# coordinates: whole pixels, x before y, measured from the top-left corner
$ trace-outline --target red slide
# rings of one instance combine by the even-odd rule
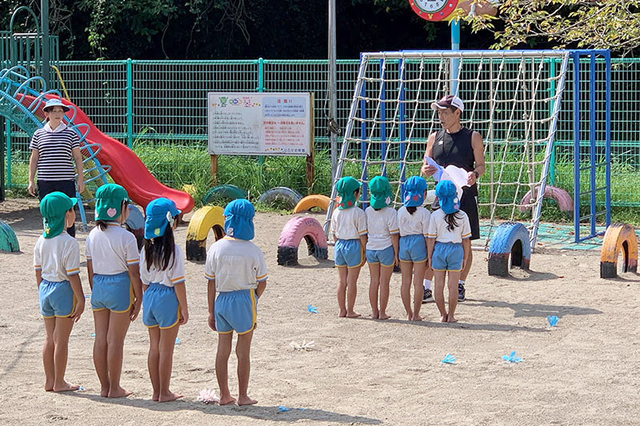
[[[174,201],[182,213],[188,213],[193,209],[194,201],[192,197],[185,192],[170,188],[162,184],[151,174],[142,161],[138,158],[134,152],[121,142],[106,135],[99,130],[82,110],[70,101],[62,99],[64,104],[76,109],[76,115],[73,123],[77,125],[83,123],[88,125],[90,130],[86,138],[87,143],[101,144],[101,148],[97,155],[97,157],[101,164],[112,166],[109,174],[116,183],[124,187],[132,201],[145,208],[151,200],[161,197],[165,197]],[[26,96],[20,100],[23,105],[27,106],[33,102],[34,98],[30,96]],[[43,102],[39,108],[34,114],[40,117],[44,117]],[[67,113],[68,118],[72,116],[73,110]]]

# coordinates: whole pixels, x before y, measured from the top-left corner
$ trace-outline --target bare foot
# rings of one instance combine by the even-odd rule
[[[441,322],[447,322],[448,315],[446,314],[442,316],[441,317]]]
[[[353,311],[354,312],[347,313],[346,317],[349,318],[357,318],[361,317],[361,315]]]
[[[413,315],[415,316],[412,316],[411,321],[422,321],[423,317],[417,315]]]
[[[159,394],[154,393],[152,397],[152,400],[157,402],[158,400],[159,402]]]
[[[168,402],[176,400],[183,397],[183,395],[172,392],[168,392],[170,393],[164,395],[160,395],[159,399],[157,400],[160,402]]]
[[[454,318],[456,317],[450,316],[449,316],[447,320],[448,323],[456,323],[458,320]]]
[[[347,315],[346,309],[345,311],[341,310],[340,309],[338,317],[346,317]]]
[[[49,392],[53,391],[54,387],[54,385],[53,380],[49,381],[48,380],[45,382],[44,389],[45,391]]]
[[[246,396],[242,397],[239,397],[237,402],[239,406],[248,405],[252,405],[257,403],[257,400],[251,399],[250,397]]]
[[[371,317],[373,319],[379,319],[379,312],[372,312]]]
[[[220,405],[224,405],[235,404],[236,402],[236,401],[233,397],[229,396],[221,396],[220,399],[219,403]]]
[[[71,385],[65,382],[64,382],[60,385],[54,385],[52,390],[55,392],[64,392],[75,391],[79,389],[79,385]]]
[[[380,313],[378,317],[379,320],[386,320],[390,318],[390,316],[385,313]]]
[[[126,390],[121,387],[118,387],[118,388],[114,390],[110,390],[108,396],[110,398],[124,398],[134,393],[131,391]]]
[[[100,393],[101,397],[105,397],[105,398],[109,396],[109,389],[107,386],[106,388],[102,388]]]

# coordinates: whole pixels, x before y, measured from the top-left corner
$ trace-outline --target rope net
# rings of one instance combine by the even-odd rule
[[[489,226],[483,226],[484,245],[488,245],[493,230],[503,219],[529,222],[531,241],[534,245],[541,209],[541,198],[536,195],[544,193],[569,56],[567,51],[513,51],[463,52],[408,51],[408,52],[363,53],[337,170],[336,180],[343,176],[354,176],[364,183],[362,199],[364,204],[368,203],[367,182],[376,175],[386,175],[395,191],[394,207],[401,206],[401,185],[407,177],[420,174],[428,136],[441,129],[436,111],[431,109],[430,104],[449,94],[456,94],[464,101],[465,109],[461,116],[461,125],[481,133],[484,143],[486,172],[479,182],[479,208],[481,218],[489,218]],[[429,187],[433,190],[433,181],[428,177]],[[327,215],[328,220],[332,212],[332,204]],[[532,196],[524,197],[530,190]],[[331,198],[335,198],[335,188]]]

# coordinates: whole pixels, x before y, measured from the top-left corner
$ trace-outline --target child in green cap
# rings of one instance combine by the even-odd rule
[[[354,311],[355,300],[357,295],[357,281],[360,271],[366,259],[364,254],[367,243],[367,228],[366,215],[360,208],[356,208],[356,201],[360,193],[360,183],[352,177],[343,177],[336,183],[337,201],[337,208],[333,212],[331,222],[331,231],[334,236],[335,245],[334,250],[335,264],[338,269],[339,279],[337,294],[339,309],[339,317],[357,318],[361,316]]]
[[[126,397],[132,393],[120,387],[120,378],[122,369],[124,340],[130,323],[138,316],[142,301],[142,286],[139,269],[139,254],[135,236],[122,227],[128,216],[128,194],[122,186],[114,184],[106,184],[96,190],[95,218],[97,226],[87,235],[85,248],[89,281],[92,290],[91,301],[95,324],[95,336],[93,354],[95,368],[101,384],[101,396],[111,398]]]
[[[369,296],[372,309],[372,318],[384,320],[390,318],[386,313],[389,296],[389,285],[394,266],[399,264],[398,253],[399,229],[396,209],[388,206],[391,202],[391,187],[387,178],[383,176],[376,176],[369,182],[370,198],[370,205],[365,211],[368,229],[368,239],[366,247],[366,256],[370,272],[370,281]],[[378,291],[380,295],[378,306]]]
[[[47,194],[41,201],[40,210],[43,217],[44,229],[34,248],[34,264],[36,280],[39,292],[40,311],[44,319],[46,337],[43,349],[43,361],[45,373],[45,390],[57,392],[78,390],[80,386],[68,384],[64,379],[67,361],[69,336],[75,322],[79,320],[84,309],[85,301],[79,274],[80,255],[78,241],[65,231],[75,220],[74,206],[78,201],[58,191]]]

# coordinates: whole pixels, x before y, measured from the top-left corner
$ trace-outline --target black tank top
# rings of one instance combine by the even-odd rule
[[[435,140],[432,149],[432,157],[437,163],[443,167],[451,165],[465,169],[467,171],[473,171],[475,167],[475,160],[472,145],[472,135],[473,131],[463,126],[458,132],[452,134],[447,132],[443,129],[436,133]],[[473,195],[477,195],[477,185],[474,184],[471,188],[465,187],[464,192],[471,190]]]

